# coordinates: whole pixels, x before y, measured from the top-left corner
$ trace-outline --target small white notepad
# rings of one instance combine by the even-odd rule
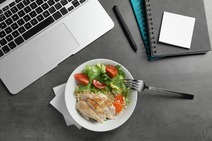
[[[159,42],[165,43],[189,49],[190,48],[192,39],[195,22],[195,18],[181,15],[176,14],[167,12],[164,12],[162,22],[159,38]]]

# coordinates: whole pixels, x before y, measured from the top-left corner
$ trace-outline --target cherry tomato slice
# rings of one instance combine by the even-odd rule
[[[111,65],[106,65],[106,73],[112,78],[113,78],[117,75],[118,71],[116,67]]]
[[[121,112],[123,107],[122,108],[122,104],[118,102],[114,102],[113,104],[116,110],[116,112],[117,114]]]
[[[86,74],[82,73],[77,73],[79,74],[75,74],[74,76],[76,80],[80,83],[84,85],[87,85],[89,82],[89,78]]]
[[[124,101],[124,96],[121,94],[119,94],[115,96],[115,102],[120,102],[118,103],[124,104],[125,100]]]
[[[104,89],[106,85],[103,84],[97,80],[94,79],[92,82],[95,87],[100,89]]]

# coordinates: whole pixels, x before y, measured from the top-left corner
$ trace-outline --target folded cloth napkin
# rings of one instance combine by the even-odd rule
[[[67,126],[74,125],[79,129],[81,129],[81,127],[78,123],[77,124],[69,113],[65,103],[65,97],[64,99],[65,89],[66,83],[53,88],[53,90],[56,96],[50,101],[50,104],[55,108],[63,115]]]

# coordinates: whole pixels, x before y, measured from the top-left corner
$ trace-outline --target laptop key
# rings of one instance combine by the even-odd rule
[[[19,34],[17,30],[12,33],[12,34],[15,39]]]
[[[19,17],[21,17],[25,15],[25,12],[22,10],[18,12]]]
[[[87,0],[80,0],[80,3],[82,3],[86,1]]]
[[[54,5],[56,6],[55,7],[57,10],[61,8],[63,6],[59,3],[58,3]]]
[[[17,45],[19,45],[24,42],[24,39],[20,36],[14,40]]]
[[[31,10],[32,9],[28,6],[24,8],[24,11],[27,13],[29,13]]]
[[[13,49],[17,46],[16,45],[13,41],[8,44],[8,46],[11,48],[9,49]]]
[[[0,41],[0,45],[3,46],[7,44],[7,41],[5,39],[1,39]]]
[[[49,17],[41,22],[41,23],[38,24],[28,31],[27,32],[23,34],[23,37],[26,41],[28,39],[43,29],[55,21],[54,20],[51,16]]]
[[[48,7],[49,8],[48,4],[46,3],[45,3],[41,6],[45,11]]]
[[[39,7],[34,10],[38,13],[36,14],[40,14],[43,10],[42,11],[41,7]]]
[[[23,2],[26,6],[27,5],[31,2],[28,0],[23,0]]]
[[[8,35],[7,37],[6,35],[6,40],[9,42],[14,38],[10,35]]]
[[[0,16],[0,20],[1,22],[7,18],[2,14]]]
[[[74,6],[75,7],[79,6],[81,4],[76,0],[74,0],[72,3]]]
[[[44,14],[43,15],[45,18],[49,16],[51,14],[47,11],[46,11],[42,13]]]
[[[6,25],[3,21],[1,24],[0,22],[0,28],[3,29],[7,26]]]
[[[2,48],[2,49],[5,54],[9,52],[10,50],[8,46],[7,45]]]
[[[18,3],[17,6],[20,11],[22,8],[24,8],[24,7],[23,3]]]
[[[74,8],[74,6],[72,6],[68,8],[68,11],[72,11]]]
[[[52,7],[48,9],[50,10],[49,11],[51,14],[55,12],[57,10],[53,7]]]
[[[32,17],[30,18],[33,18],[37,15],[35,11],[33,11],[28,14]]]
[[[68,12],[64,6],[60,11],[63,15],[67,14]]]
[[[61,3],[64,7],[64,5],[68,4],[67,0],[61,0]]]
[[[30,4],[30,7],[33,9],[37,8],[37,4],[34,2]]]
[[[12,13],[16,13],[18,10],[16,6],[15,6],[11,8]]]
[[[15,13],[12,17],[13,21],[15,21],[19,19],[18,15],[16,14]]]
[[[33,26],[39,22],[35,19],[34,19],[30,21]]]
[[[40,5],[43,3],[43,0],[36,0],[36,2],[39,6]]]
[[[40,21],[41,21],[45,18],[41,15],[39,15],[38,17],[37,15],[37,20]]]
[[[52,0],[49,0],[47,3],[51,6],[56,3]]]
[[[23,0],[15,0],[16,3],[18,3],[22,1]]]
[[[0,56],[1,58],[4,54],[3,51],[0,50]]]
[[[9,25],[13,23],[14,22],[10,19],[12,18],[8,18],[5,22],[8,24],[6,25]]]
[[[9,27],[8,26],[5,30],[6,33],[8,34],[12,32],[12,29]]]
[[[3,9],[3,11],[5,11],[9,9],[9,6],[5,6]]]
[[[24,26],[27,30],[31,28],[32,27],[30,23],[26,23]]]
[[[1,31],[0,34],[0,38],[2,38],[6,35],[4,31]]]
[[[18,30],[21,34],[26,31],[24,27],[23,26],[18,29]]]
[[[17,22],[19,25],[20,26],[24,24],[24,20],[22,19],[18,20]]]
[[[13,14],[9,11],[11,10],[9,10],[4,13],[6,17],[9,17]]]
[[[13,30],[16,30],[18,27],[17,23],[13,23],[11,26]]]
[[[54,19],[57,20],[62,17],[62,16],[58,10],[57,12],[53,14]]]
[[[31,19],[29,15],[27,15],[22,18],[26,21],[24,22],[27,22]]]
[[[13,2],[8,5],[11,7],[13,7],[15,4],[15,2]]]

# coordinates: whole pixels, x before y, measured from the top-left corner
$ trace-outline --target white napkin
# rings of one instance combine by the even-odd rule
[[[53,90],[56,96],[50,101],[50,104],[54,107],[62,114],[63,114],[65,121],[67,126],[74,125],[79,129],[81,129],[81,126],[77,123],[76,123],[69,113],[67,108],[65,104],[65,97],[64,99],[65,89],[66,83],[53,88]]]

